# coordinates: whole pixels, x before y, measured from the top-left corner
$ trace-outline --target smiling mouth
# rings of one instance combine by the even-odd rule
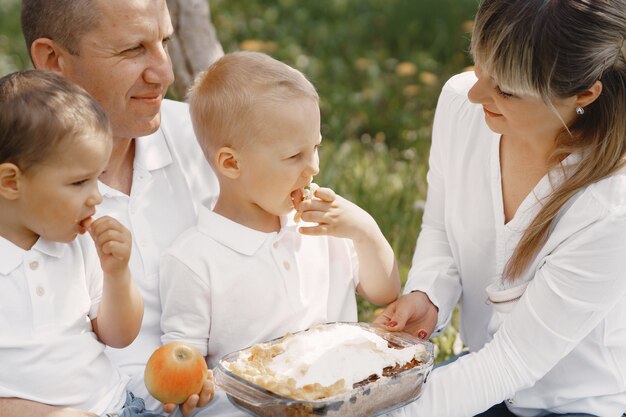
[[[487,109],[488,108],[483,107],[483,109],[486,115],[493,117],[499,117],[503,115],[501,114],[492,112]]]

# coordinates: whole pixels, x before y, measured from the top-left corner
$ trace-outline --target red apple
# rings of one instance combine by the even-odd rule
[[[145,368],[144,379],[145,385],[152,396],[163,403],[183,404],[191,394],[200,394],[208,375],[208,368],[204,357],[196,348],[180,342],[171,342],[156,349],[149,359]]]

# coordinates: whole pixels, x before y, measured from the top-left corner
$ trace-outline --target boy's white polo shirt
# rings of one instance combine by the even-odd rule
[[[161,264],[161,286],[163,344],[175,340],[184,340],[192,344],[208,357],[209,366],[214,366],[223,355],[253,344],[307,328],[315,324],[334,321],[357,321],[357,312],[355,290],[358,284],[358,262],[351,240],[324,236],[307,236],[300,234],[291,216],[281,218],[282,229],[277,233],[264,233],[240,225],[203,207],[200,211],[198,225],[184,233],[164,257]]]
[[[125,388],[129,378],[120,374],[104,353],[104,347],[93,332],[90,320],[96,317],[102,294],[102,272],[93,243],[88,236],[80,236],[68,245],[39,239],[31,249],[27,252],[0,236],[0,398],[15,397],[53,405],[87,410],[99,414],[120,411],[126,398]]]

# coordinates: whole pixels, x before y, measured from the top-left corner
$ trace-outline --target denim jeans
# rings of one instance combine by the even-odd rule
[[[131,392],[127,392],[127,397],[126,402],[123,408],[117,413],[113,413],[107,414],[107,417],[165,417],[165,415],[148,410],[145,409],[145,404],[143,398],[135,397]]]

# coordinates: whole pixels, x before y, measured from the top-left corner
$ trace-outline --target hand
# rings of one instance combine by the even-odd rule
[[[331,188],[318,188],[313,191],[314,198],[300,202],[297,208],[302,212],[302,220],[313,223],[319,224],[315,226],[304,226],[299,229],[302,234],[311,235],[328,235],[345,238],[349,238],[353,240],[365,239],[370,234],[379,232],[378,226],[372,217],[365,211],[353,203],[336,194]]]
[[[424,339],[429,338],[435,328],[438,317],[438,309],[430,300],[426,294],[420,291],[416,291],[411,293],[403,295],[399,299],[392,303],[375,319],[373,323],[381,326],[389,331],[404,331]]]
[[[119,274],[127,268],[131,252],[132,240],[130,232],[116,220],[108,216],[104,216],[86,225],[87,228],[95,243],[102,268],[105,274],[115,275]]]
[[[181,412],[185,416],[191,415],[196,408],[205,406],[213,399],[215,387],[214,388],[213,375],[210,369],[208,375],[200,395],[196,394],[191,395],[184,403],[180,405]],[[169,403],[164,405],[163,409],[167,414],[174,412],[176,408],[176,404]]]

